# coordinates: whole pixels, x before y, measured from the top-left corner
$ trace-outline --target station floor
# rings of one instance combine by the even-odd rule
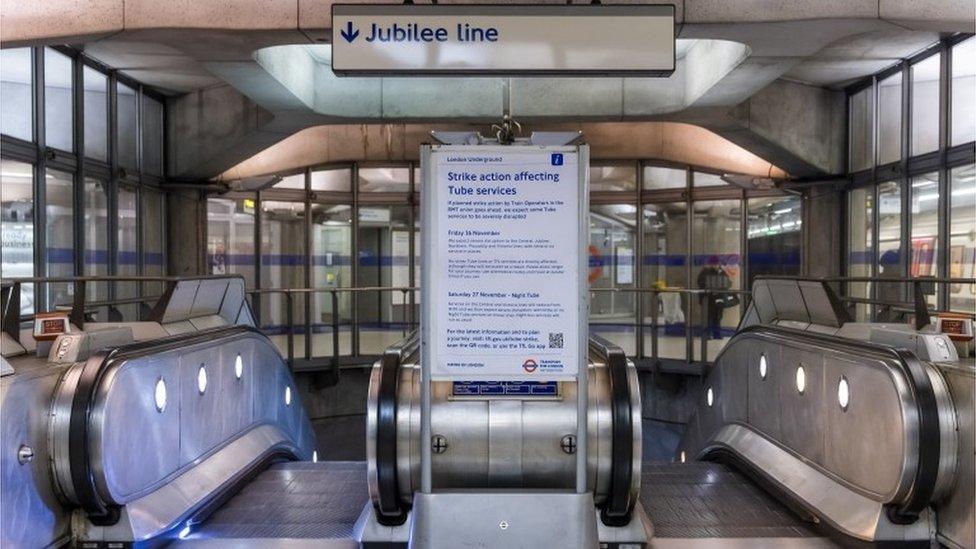
[[[360,333],[360,355],[380,354],[389,346],[401,340],[406,334],[400,329],[383,330],[379,329],[362,329]],[[628,356],[634,356],[636,352],[636,332],[632,330],[623,330],[617,329],[604,331],[594,327],[590,333],[597,334],[620,346]],[[658,357],[682,360],[686,358],[686,339],[682,336],[660,335],[658,339]],[[333,338],[330,332],[312,335],[312,357],[332,357]],[[707,342],[708,360],[713,360],[731,338],[721,339],[711,339]],[[340,331],[339,338],[340,355],[350,355],[352,347],[352,333],[348,331]],[[304,356],[305,348],[305,337],[302,333],[293,336],[294,356]],[[274,335],[270,338],[285,356],[287,353],[287,335]],[[700,360],[700,339],[692,338],[692,360]],[[645,356],[649,356],[652,348],[652,336],[646,333],[644,337]]]

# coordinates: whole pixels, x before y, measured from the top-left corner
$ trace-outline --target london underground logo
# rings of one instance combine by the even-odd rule
[[[538,365],[535,360],[530,358],[525,361],[522,366],[525,371],[529,373],[533,372],[537,369]]]

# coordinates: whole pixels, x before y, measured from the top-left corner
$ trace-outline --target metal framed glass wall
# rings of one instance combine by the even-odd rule
[[[3,160],[2,222],[3,226],[2,277],[132,274],[163,274],[165,270],[165,199],[162,190],[164,155],[164,98],[138,82],[104,66],[73,49],[61,47],[1,49],[0,78],[3,100],[0,110],[0,154]],[[48,288],[25,288],[23,311],[48,310],[69,299],[67,286],[53,285]],[[134,284],[116,287],[104,283],[87,285],[92,300],[148,295],[150,290]],[[107,309],[112,316],[138,319],[138,307]]]
[[[845,275],[851,276],[898,277],[973,277],[976,264],[976,184],[973,167],[976,155],[976,38],[971,35],[958,35],[940,41],[923,52],[848,87],[848,167],[852,183],[846,201]],[[976,289],[961,285],[947,285],[932,288],[928,303],[939,308],[966,311],[976,309]],[[875,284],[849,283],[846,292],[853,297],[869,297],[890,302],[908,299],[906,284],[880,281]],[[883,307],[857,306],[857,319],[895,320],[898,315]]]
[[[744,307],[730,296],[708,319],[701,316],[701,299],[669,292],[657,300],[633,290],[651,287],[746,290],[755,274],[800,274],[801,199],[775,190],[749,191],[727,184],[719,174],[690,166],[637,160],[593,163],[591,170],[591,208],[588,276],[592,289],[590,328],[620,345],[632,356],[649,356],[657,344],[657,356],[679,360],[701,360],[699,345],[689,345],[685,335],[708,335],[707,359],[713,358],[732,334]],[[207,200],[207,259],[211,273],[240,273],[258,296],[253,301],[262,326],[285,352],[289,299],[273,289],[292,288],[402,287],[416,285],[421,271],[418,169],[415,163],[376,165],[366,164],[321,165],[286,174],[270,187],[256,192],[216,194]],[[400,337],[418,317],[420,293],[342,292],[334,308],[328,292],[291,296],[291,322],[303,324],[307,314],[312,338],[304,338],[304,326],[295,326],[295,356],[316,359],[332,356],[332,326],[339,325],[340,355],[373,356]],[[650,327],[656,317],[656,337]]]

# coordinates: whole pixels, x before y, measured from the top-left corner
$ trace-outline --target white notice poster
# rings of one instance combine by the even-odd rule
[[[426,211],[435,218],[430,227],[431,293],[428,344],[433,346],[432,377],[436,379],[473,380],[551,380],[575,378],[580,360],[580,321],[583,302],[580,285],[580,176],[578,150],[572,147],[548,148],[530,147],[442,147],[432,152],[425,200],[432,200]]]

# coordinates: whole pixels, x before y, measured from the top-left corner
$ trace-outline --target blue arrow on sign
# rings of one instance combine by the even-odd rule
[[[347,42],[351,43],[359,36],[360,32],[354,29],[352,22],[347,22],[346,29],[340,30],[340,34]]]

